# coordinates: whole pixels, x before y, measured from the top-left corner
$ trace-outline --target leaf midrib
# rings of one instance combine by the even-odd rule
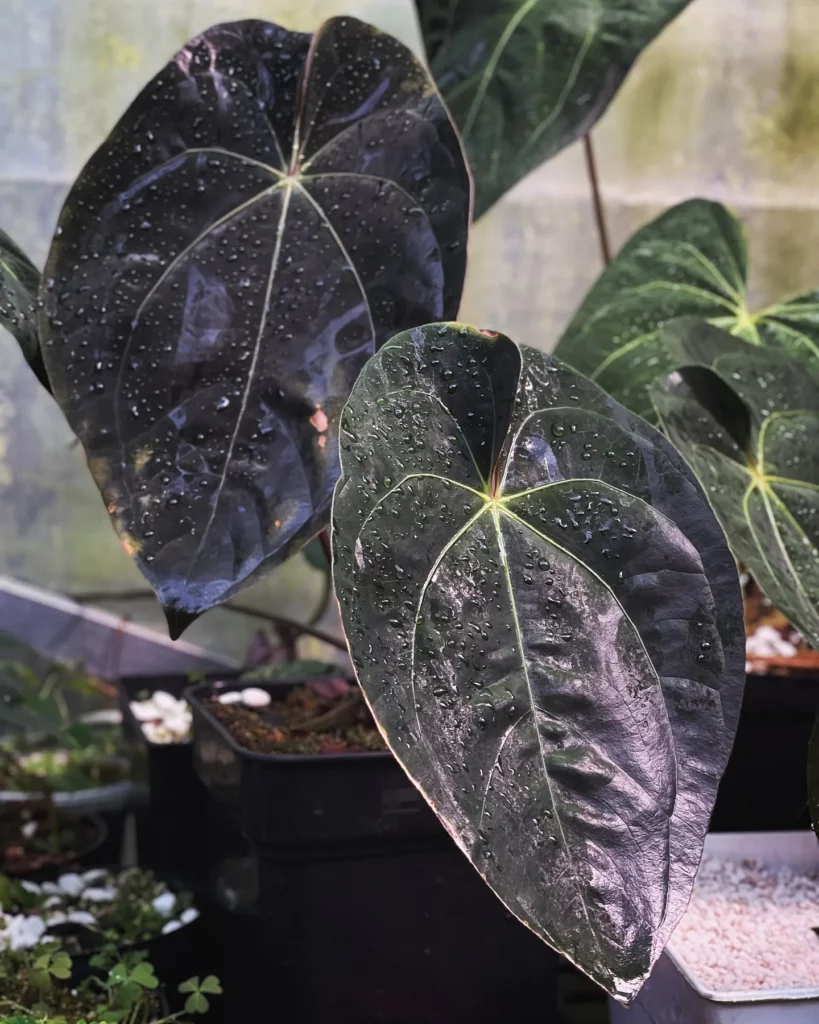
[[[530,492],[523,492],[495,500],[451,479],[433,474],[416,474],[421,476],[436,478],[445,483],[452,483],[478,497],[483,497],[486,503],[466,521],[450,539],[438,555],[421,588],[413,621],[410,662],[410,690],[419,738],[423,739],[416,696],[415,677],[417,630],[427,593],[447,555],[488,512],[492,517],[500,558],[508,588],[510,609],[514,621],[520,662],[523,670],[530,705],[525,714],[533,717],[544,779],[548,788],[555,818],[575,882],[575,888],[584,910],[589,930],[600,950],[600,939],[592,923],[580,876],[575,866],[570,847],[567,841],[558,804],[554,797],[541,739],[536,723],[536,712],[538,708],[531,685],[515,594],[500,524],[500,516],[505,515],[509,521],[527,530],[580,565],[594,577],[610,596],[628,624],[641,647],[659,690],[662,695],[662,683],[637,627],[610,586],[593,569],[574,554],[505,507],[505,503]],[[370,512],[359,530],[359,539],[366,524],[386,497],[416,475],[409,475],[382,497]],[[574,482],[592,483],[588,478],[567,478],[535,489],[538,490]],[[664,699],[662,704],[670,734],[673,734]],[[508,737],[520,723],[521,719],[506,734],[498,753]],[[614,768],[631,778],[627,771],[612,761]],[[614,485],[599,482],[619,493],[626,494]],[[661,919],[665,916],[668,900],[666,891]],[[677,765],[674,761],[675,784],[674,807],[676,806],[676,783]],[[669,827],[674,813],[673,808],[667,819]]]

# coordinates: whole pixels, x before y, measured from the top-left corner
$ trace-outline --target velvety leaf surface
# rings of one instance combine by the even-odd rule
[[[573,370],[540,352],[455,324],[417,328],[390,341],[365,368],[344,411],[340,438],[342,473],[334,500],[334,576],[345,628],[360,683],[391,748],[472,863],[514,914],[616,996],[625,1000],[637,991],[687,905],[717,787],[735,732],[744,675],[744,631],[736,568],[708,502],[681,457],[659,434]]]
[[[554,351],[558,356],[592,379],[630,409],[651,420],[655,419],[649,392],[652,382],[676,369],[673,355],[664,347],[660,327],[677,317],[699,317],[754,345],[790,350],[819,368],[819,292],[808,293],[753,313],[746,301],[748,254],[744,230],[740,220],[721,204],[695,199],[672,208],[633,236],[595,284]]]
[[[56,395],[83,445],[116,527],[165,606],[174,631],[274,566],[326,525],[337,466],[338,414],[365,360],[395,332],[457,310],[465,269],[470,183],[457,135],[426,71],[402,43],[353,18],[335,18],[311,37],[256,20],[217,25],[185,46],[139,96],[80,175],[65,204],[45,275],[44,351]]]
[[[798,359],[782,351],[755,348],[706,323],[682,321],[665,328],[663,341],[679,369],[654,385],[651,394],[663,428],[697,474],[726,533],[736,558],[748,569],[768,597],[814,647],[819,648],[819,430],[819,376]]]
[[[0,230],[0,326],[8,330],[19,344],[27,361],[43,385],[50,391],[40,350],[37,317],[37,294],[40,281],[40,273],[18,246],[6,233]]]
[[[527,173],[590,130],[605,110],[639,54],[668,22],[686,7],[690,0],[416,0],[431,69],[464,139],[475,179],[477,216],[482,214]]]

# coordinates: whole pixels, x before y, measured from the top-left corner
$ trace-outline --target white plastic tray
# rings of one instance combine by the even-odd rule
[[[657,963],[652,974],[631,1007],[626,1008],[613,1000],[609,1000],[611,1024],[819,1024],[819,987],[807,990],[790,989],[743,992],[714,992],[707,989],[675,954],[672,941]],[[709,834],[705,847],[706,854],[727,859],[749,858],[774,867],[788,866],[801,871],[819,869],[819,842],[812,831],[728,834]]]

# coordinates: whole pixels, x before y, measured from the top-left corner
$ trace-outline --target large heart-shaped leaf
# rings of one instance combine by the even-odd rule
[[[334,573],[345,629],[360,683],[391,748],[473,864],[513,913],[620,999],[637,992],[687,904],[715,796],[737,723],[744,674],[744,630],[736,569],[720,529],[693,474],[667,440],[573,370],[540,352],[457,324],[422,327],[392,339],[367,365],[343,414],[340,439],[342,473],[334,500]]]
[[[8,330],[19,344],[25,358],[43,385],[50,390],[40,350],[37,317],[37,294],[40,282],[40,273],[14,241],[0,228],[0,326]]]
[[[819,292],[808,293],[757,312],[749,311],[746,299],[748,260],[746,237],[741,222],[723,205],[697,198],[674,207],[635,234],[595,284],[555,349],[557,355],[591,378],[629,408],[648,419],[655,419],[649,392],[652,382],[676,369],[675,356],[664,346],[660,328],[675,318],[700,317],[753,345],[789,349],[819,368]]]
[[[662,341],[679,369],[653,386],[651,395],[663,428],[698,476],[727,535],[735,556],[751,573],[774,605],[781,610],[813,646],[819,648],[819,383],[819,376],[802,362],[782,350],[755,348],[708,324],[695,321],[679,321],[664,328]]]
[[[416,0],[425,45],[433,74],[463,135],[476,182],[476,215],[481,215],[526,174],[590,130],[605,110],[639,54],[691,0]]]
[[[337,427],[340,410],[365,360],[396,331],[457,310],[465,268],[471,185],[457,135],[425,69],[400,42],[350,17],[326,22],[313,37],[254,20],[216,26],[185,46],[139,96],[83,171],[67,199],[48,261],[44,351],[55,394],[79,436],[118,532],[159,595],[176,634],[189,620],[270,570],[328,523],[332,489],[338,474]]]

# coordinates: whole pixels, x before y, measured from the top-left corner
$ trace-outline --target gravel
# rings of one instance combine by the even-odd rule
[[[702,862],[689,908],[669,943],[669,948],[696,978],[704,989],[716,992],[756,992],[775,989],[789,990],[819,988],[819,935],[812,929],[819,928],[819,871],[810,875],[800,874],[788,868],[770,868],[752,860],[722,860],[707,856]]]

